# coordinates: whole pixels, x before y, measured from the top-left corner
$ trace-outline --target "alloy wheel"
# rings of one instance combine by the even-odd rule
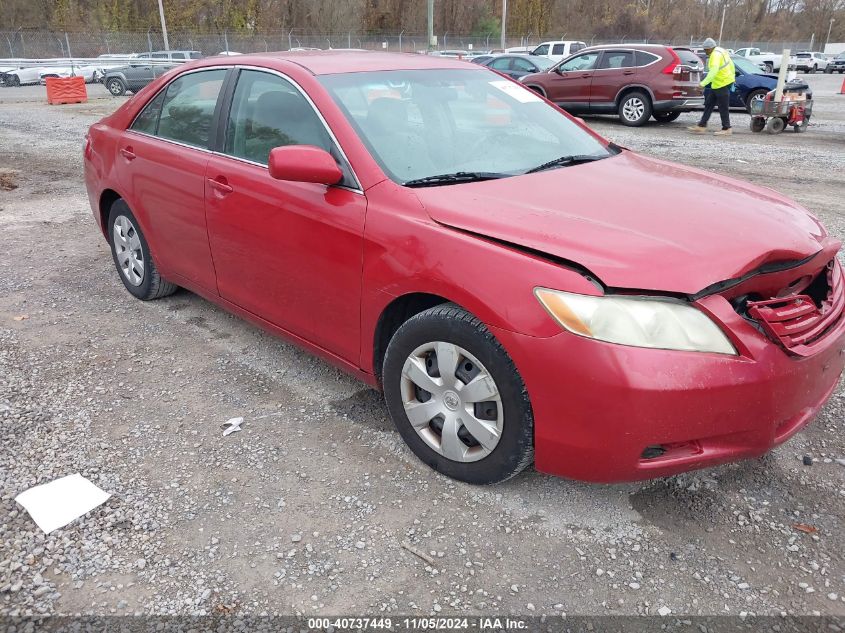
[[[503,409],[499,389],[489,371],[476,357],[460,346],[448,342],[434,341],[416,348],[405,361],[401,377],[402,402],[409,421],[421,439],[432,449],[446,458],[458,462],[474,462],[487,457],[498,445],[503,429]]]
[[[632,122],[638,120],[643,117],[645,109],[645,105],[641,99],[637,97],[632,97],[625,102],[622,109],[623,115],[625,119]]]
[[[133,224],[126,216],[121,215],[115,218],[113,229],[113,240],[116,257],[121,271],[128,282],[134,286],[140,286],[143,281],[145,268],[143,251],[139,235]]]

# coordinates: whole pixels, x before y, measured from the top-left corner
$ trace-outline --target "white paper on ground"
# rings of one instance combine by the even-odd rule
[[[235,432],[241,431],[240,425],[243,424],[244,418],[242,417],[237,417],[229,420],[223,425],[225,429],[223,433],[224,437],[229,435]]]
[[[33,487],[19,494],[15,500],[24,507],[38,526],[47,534],[69,523],[105,502],[111,496],[78,473],[58,479],[49,483]]]

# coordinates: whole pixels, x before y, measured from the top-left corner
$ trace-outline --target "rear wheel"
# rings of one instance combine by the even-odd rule
[[[384,361],[383,386],[389,412],[400,434],[417,457],[435,470],[459,480],[475,484],[497,483],[514,476],[530,464],[533,456],[533,415],[525,386],[512,360],[491,332],[474,316],[453,304],[442,304],[416,315],[402,325],[390,341]]]
[[[774,71],[774,67],[772,62],[765,62],[764,65],[766,73],[771,73]]]
[[[679,118],[681,113],[676,111],[677,112],[664,112],[660,113],[654,112],[653,116],[655,120],[661,123],[668,123],[674,121]]]
[[[113,203],[110,212],[107,227],[113,258],[122,282],[128,291],[137,298],[145,301],[160,298],[171,294],[179,288],[162,278],[158,271],[138,222],[126,203],[122,200],[118,200]]]
[[[637,90],[628,93],[622,97],[619,103],[618,110],[619,117],[622,123],[627,126],[637,127],[643,125],[652,116],[652,106],[649,96],[644,92]]]
[[[105,85],[110,94],[114,96],[123,96],[126,92],[126,86],[122,80],[118,78],[111,78],[107,80]]]
[[[762,117],[752,117],[750,121],[750,127],[751,131],[755,133],[759,133],[763,131],[766,126],[766,120]]]
[[[808,71],[809,74],[815,74],[817,71],[817,65],[813,65]]]
[[[759,90],[754,90],[748,93],[745,100],[746,109],[750,114],[752,110],[752,104],[757,101],[764,101],[767,91],[763,89],[757,89]]]

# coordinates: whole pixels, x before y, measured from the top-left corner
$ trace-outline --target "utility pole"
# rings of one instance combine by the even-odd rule
[[[165,50],[170,50],[167,30],[165,17],[163,5],[163,0],[158,0],[158,4],[160,19]]]
[[[721,47],[723,31],[726,14],[727,7],[726,3],[723,7],[723,9],[720,28],[718,42]]]
[[[501,34],[501,41],[500,46],[504,51],[506,48],[506,34],[507,12],[507,0],[502,0],[502,11]]]
[[[434,0],[427,0],[427,38],[428,36],[427,48],[430,52],[434,47],[434,34],[433,30],[434,18]]]
[[[825,44],[825,50],[826,50],[829,43],[830,38],[833,24],[834,24],[835,20],[834,18],[831,18],[829,24],[829,28]],[[823,53],[826,51],[822,51]]]

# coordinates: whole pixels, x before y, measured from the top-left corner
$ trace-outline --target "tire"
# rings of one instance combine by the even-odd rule
[[[795,133],[800,133],[805,132],[809,124],[809,117],[805,117],[800,124],[792,126]]]
[[[772,62],[764,62],[765,71],[770,74],[774,72],[774,67]]]
[[[119,78],[114,77],[107,80],[105,84],[106,89],[114,96],[121,96],[125,95],[127,89],[125,83]]]
[[[484,324],[468,312],[453,304],[443,304],[419,313],[400,326],[388,345],[382,375],[385,397],[390,415],[404,441],[418,458],[435,470],[460,481],[481,485],[502,482],[518,474],[533,461],[533,416],[527,390],[511,358]],[[462,395],[467,383],[483,387],[474,400]],[[452,359],[455,372],[445,371],[444,359]],[[414,427],[407,411],[417,411]],[[447,429],[453,430],[452,440],[447,443]],[[431,391],[423,389],[420,384],[430,387]]]
[[[768,91],[764,89],[756,89],[758,90],[753,90],[748,93],[745,100],[745,106],[746,110],[750,115],[751,111],[751,106],[752,102],[758,99],[764,99]]]
[[[827,66],[824,70],[824,74],[833,74],[833,69],[829,66]]]
[[[766,127],[766,120],[762,117],[756,116],[751,118],[750,123],[750,127],[751,131],[755,133],[759,133],[763,131]]]
[[[785,128],[786,124],[783,118],[779,117],[772,117],[768,119],[765,130],[770,134],[777,134],[782,132]]]
[[[681,113],[676,111],[672,112],[654,113],[653,115],[654,119],[660,123],[669,123],[678,119]]]
[[[7,85],[11,87],[18,87],[21,85],[20,82],[20,78],[16,75],[8,75]]]
[[[624,95],[620,100],[618,107],[618,114],[621,122],[626,126],[637,127],[644,125],[652,115],[652,108],[651,101],[648,95],[644,91],[635,90]]]
[[[808,69],[808,74],[816,74],[817,70],[817,65],[813,65],[812,68]]]
[[[161,278],[138,222],[125,202],[121,198],[112,204],[107,225],[108,237],[114,262],[119,276],[127,290],[138,299],[145,301],[161,298],[174,293],[179,287]]]

